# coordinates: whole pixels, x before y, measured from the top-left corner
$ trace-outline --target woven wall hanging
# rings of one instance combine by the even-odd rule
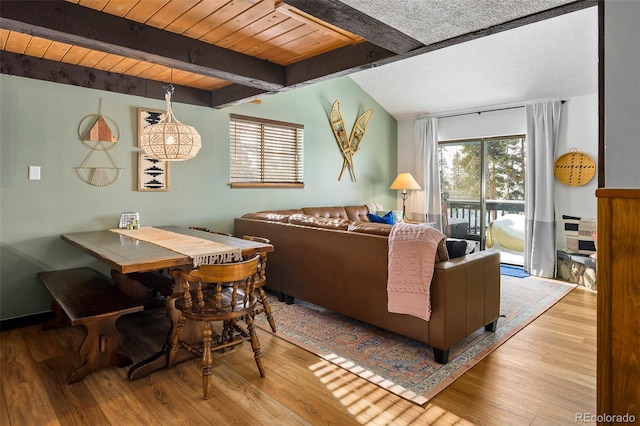
[[[83,144],[92,150],[80,167],[75,167],[79,176],[84,182],[94,186],[103,187],[113,184],[120,176],[123,169],[119,166],[109,152],[112,149],[118,144],[120,137],[120,131],[118,125],[112,118],[102,115],[101,110],[102,98],[99,98],[99,103],[98,114],[92,114],[84,117],[81,121],[78,127],[78,134]],[[93,155],[98,152],[103,152],[107,155],[105,160],[96,162]],[[90,122],[89,126],[85,125]]]
[[[596,166],[595,162],[588,154],[579,152],[573,147],[568,153],[564,154],[557,159],[554,164],[554,176],[561,182],[570,186],[581,186],[586,184],[595,176],[596,170]]]

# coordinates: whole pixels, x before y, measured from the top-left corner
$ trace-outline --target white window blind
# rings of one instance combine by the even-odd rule
[[[303,125],[232,114],[230,114],[230,181],[232,187],[249,186],[293,186],[298,187],[303,185]]]

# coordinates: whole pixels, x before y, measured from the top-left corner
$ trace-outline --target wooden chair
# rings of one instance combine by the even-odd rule
[[[267,253],[260,253],[260,264],[257,278],[254,284],[254,288],[258,291],[259,301],[262,305],[262,307],[254,312],[254,314],[258,314],[265,313],[270,326],[273,332],[276,333],[276,327],[271,308],[265,292],[263,288],[266,282]],[[244,235],[243,239],[254,241],[266,244],[270,244],[271,243],[269,239],[262,237]]]
[[[202,231],[205,232],[222,235],[228,236],[232,236],[230,233],[212,230],[208,228],[204,227],[200,227],[190,226],[189,229]]]
[[[181,270],[173,270],[172,275],[176,280],[176,285],[181,284],[183,289],[183,296],[176,299],[175,306],[180,313],[175,332],[171,340],[168,362],[168,368],[172,368],[179,350],[184,349],[202,358],[203,367],[202,371],[204,399],[208,399],[212,372],[212,352],[233,347],[246,341],[250,341],[256,363],[261,377],[265,375],[263,361],[259,341],[255,331],[252,313],[256,308],[257,300],[254,294],[254,284],[260,261],[260,256],[256,255],[252,258],[241,262],[207,265],[203,264],[188,273]],[[187,320],[204,322],[203,342],[189,343],[181,340],[181,335]],[[222,324],[219,332],[213,329],[212,323],[218,322]],[[239,323],[242,319],[246,324],[246,331]],[[191,291],[195,292],[195,300],[192,300]]]

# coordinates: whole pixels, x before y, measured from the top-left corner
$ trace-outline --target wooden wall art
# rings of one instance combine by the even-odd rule
[[[142,152],[138,152],[138,191],[158,192],[169,191],[169,162],[155,159],[148,156]],[[143,108],[137,108],[138,128],[138,147],[140,147],[140,136],[144,128],[150,125],[155,124],[164,118],[166,111]]]
[[[330,121],[333,132],[339,147],[343,156],[343,164],[338,179],[340,181],[346,168],[350,170],[349,171],[352,179],[355,183],[356,177],[353,162],[353,156],[358,149],[365,133],[367,125],[373,113],[372,109],[368,109],[361,115],[357,119],[349,137],[347,137],[346,129],[344,123],[340,110],[339,100],[336,100],[331,108],[330,117]]]
[[[101,106],[102,98],[99,98],[99,114],[92,114],[84,117],[79,124],[78,129],[78,134],[83,144],[92,150],[80,167],[75,167],[80,178],[85,182],[91,185],[101,187],[108,186],[114,183],[119,177],[123,169],[119,167],[114,158],[110,155],[109,150],[113,149],[118,143],[120,136],[120,132],[116,122],[112,118],[101,115]],[[101,162],[93,158],[97,152],[105,152],[106,158]],[[112,126],[107,123],[110,122]],[[85,126],[90,123],[88,127]]]

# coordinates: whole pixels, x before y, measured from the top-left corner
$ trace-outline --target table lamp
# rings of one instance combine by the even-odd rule
[[[422,189],[410,173],[400,173],[390,186],[390,189],[402,190],[401,196],[403,201],[403,220],[406,219],[406,200],[408,197],[407,190],[418,190]]]

